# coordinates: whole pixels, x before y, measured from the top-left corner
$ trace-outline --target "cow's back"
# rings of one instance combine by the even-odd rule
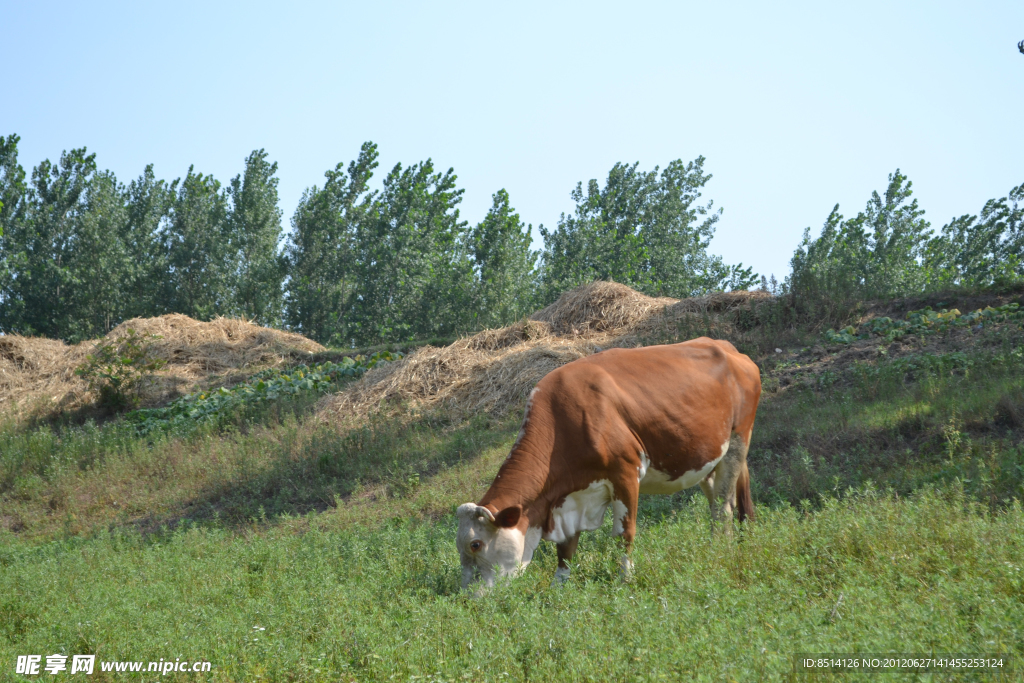
[[[543,401],[554,425],[553,461],[564,460],[565,465],[554,469],[575,471],[584,479],[591,478],[586,473],[616,468],[624,458],[631,467],[635,458],[647,457],[650,466],[673,479],[721,457],[734,432],[749,438],[760,392],[760,377],[756,365],[727,342],[701,338],[678,344],[629,349],[610,349],[564,366],[550,373],[538,384],[536,398]],[[564,477],[564,472],[551,472],[557,476]]]

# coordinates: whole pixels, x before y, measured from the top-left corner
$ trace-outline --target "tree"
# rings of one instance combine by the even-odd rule
[[[954,286],[983,287],[999,283],[1018,280],[1024,276],[1024,184],[1011,189],[1007,197],[987,200],[979,216],[965,214],[952,220],[942,228],[941,233],[928,241],[925,262],[931,288],[938,289]]]
[[[837,203],[826,220],[819,237],[815,239],[811,237],[810,228],[806,228],[791,261],[791,272],[783,288],[801,295],[822,298],[849,299],[859,294],[868,275],[867,263],[870,258],[870,251],[865,233],[861,230],[848,230]]]
[[[25,182],[25,172],[18,162],[18,151],[17,147],[20,137],[12,134],[6,138],[0,137],[0,237],[5,226],[9,226],[23,218],[28,192],[28,188]]]
[[[990,202],[983,208],[981,216],[983,221],[993,221],[997,226],[1001,226],[1002,239],[999,246],[1001,258],[1008,262],[1012,259],[1015,263],[1014,272],[1017,279],[1024,277],[1024,183],[1010,190],[1008,197]]]
[[[171,213],[176,199],[179,179],[169,183],[155,178],[153,164],[148,164],[141,175],[127,186],[124,193],[126,217],[121,240],[128,257],[127,269],[122,273],[122,288],[125,300],[123,319],[160,315],[174,310],[175,300],[168,262],[168,257],[162,237],[169,224]]]
[[[87,155],[85,148],[64,153],[56,166],[46,160],[33,171],[32,188],[24,187],[24,173],[15,162],[17,136],[9,137],[2,158],[7,161],[2,190],[10,200],[3,222],[12,226],[2,244],[7,273],[0,282],[0,325],[4,330],[46,335],[72,341],[100,336],[128,317],[153,314],[153,291],[162,273],[155,272],[153,264],[161,259],[154,237],[160,218],[139,223],[138,182],[125,189],[110,171],[96,171],[95,155]],[[151,166],[142,180],[152,184]],[[167,203],[163,200],[157,213],[163,216]]]
[[[889,178],[884,198],[874,191],[864,210],[851,220],[844,220],[837,204],[826,221],[821,234],[817,239],[812,239],[808,228],[791,261],[792,271],[786,286],[795,294],[840,300],[856,298],[902,296],[921,291],[927,283],[928,275],[922,262],[928,243],[931,225],[923,218],[924,212],[912,196],[912,183],[897,169]]]
[[[132,255],[125,247],[124,232],[127,221],[124,187],[118,183],[113,173],[106,171],[96,173],[89,183],[82,212],[77,221],[74,244],[69,261],[69,270],[72,274],[75,290],[68,295],[70,338],[74,340],[90,339],[103,335],[123,320],[130,303],[126,286],[127,277],[133,269]]]
[[[233,269],[228,243],[227,216],[227,201],[219,183],[213,177],[195,173],[191,165],[184,181],[178,186],[168,225],[162,236],[169,269],[163,299],[168,310],[179,312],[200,320],[208,320],[222,312],[227,312],[231,301],[228,286]]]
[[[921,290],[925,283],[925,274],[921,262],[930,232],[930,223],[923,219],[924,211],[919,209],[917,199],[912,199],[912,183],[898,169],[890,176],[884,199],[877,192],[873,192],[864,212],[854,220],[869,231],[869,241],[872,251],[867,277],[867,295],[877,297],[906,295]]]
[[[286,288],[286,319],[289,327],[323,343],[344,344],[349,333],[352,299],[356,284],[355,240],[357,227],[365,220],[376,195],[368,191],[368,184],[377,165],[377,146],[369,141],[362,145],[358,160],[350,162],[346,173],[342,163],[325,173],[326,181],[322,190],[315,186],[305,191],[292,219],[293,230],[286,246],[284,257],[288,273]]]
[[[398,163],[384,180],[382,191],[374,199],[371,210],[357,226],[354,243],[357,276],[352,298],[352,316],[349,337],[359,345],[451,334],[471,326],[472,263],[465,242],[466,223],[459,220],[458,204],[464,191],[455,187],[457,177],[451,168],[445,173],[435,172],[430,159],[405,168]]]
[[[713,176],[702,173],[705,159],[701,156],[685,165],[679,160],[671,162],[662,173],[652,196],[650,216],[643,232],[645,249],[648,256],[647,268],[652,284],[645,291],[651,295],[683,297],[728,289],[735,291],[748,289],[757,283],[758,277],[751,268],[744,268],[742,263],[729,266],[718,256],[710,255],[707,251],[722,210],[713,211],[713,201],[704,206],[695,203],[701,196],[700,191]]]
[[[75,251],[80,246],[77,234],[81,217],[86,211],[86,193],[96,169],[95,157],[82,148],[62,153],[60,161],[56,166],[47,159],[34,169],[32,175],[32,189],[23,219],[9,226],[11,235],[5,235],[5,244],[18,261],[5,299],[10,300],[13,319],[5,324],[5,330],[27,334],[37,334],[69,340],[79,332],[75,307],[80,288],[91,283],[87,273],[83,273],[75,259]]]
[[[281,237],[281,212],[278,206],[278,194],[277,163],[268,163],[266,151],[262,149],[252,152],[246,160],[244,173],[233,178],[227,193],[231,201],[229,246],[236,268],[231,277],[235,312],[262,325],[279,325],[282,318],[284,265],[277,248]]]
[[[722,210],[714,211],[713,201],[704,206],[696,203],[711,176],[703,172],[704,156],[685,164],[680,160],[673,161],[660,174],[657,166],[650,172],[637,171],[637,165],[614,164],[602,189],[596,180],[590,180],[585,193],[580,182],[571,195],[576,204],[574,215],[562,214],[555,231],[540,230],[544,239],[543,278],[545,301],[553,300],[560,292],[596,279],[611,279],[652,295],[688,297],[732,286],[745,289],[757,281],[752,269],[726,265],[720,257],[708,254],[707,249]]]
[[[11,134],[6,138],[0,137],[0,331],[9,332],[17,327],[23,311],[23,305],[14,289],[14,277],[20,266],[20,260],[24,255],[16,238],[24,217],[29,189],[25,181],[25,171],[18,162],[18,148],[19,136]]]
[[[381,192],[370,192],[367,185],[377,164],[377,146],[368,141],[346,173],[341,164],[327,173],[325,187],[307,189],[292,220],[294,229],[285,252],[289,272],[287,287],[287,319],[290,326],[318,340],[336,345],[371,344],[449,334],[470,327],[473,267],[466,245],[466,222],[460,222],[457,207],[461,197],[454,172],[436,173],[430,160],[407,167],[397,164],[384,180]]]
[[[506,325],[532,312],[535,308],[536,278],[536,264],[540,253],[530,250],[532,227],[525,225],[510,205],[508,193],[502,188],[492,196],[492,206],[483,221],[470,232],[469,240],[478,278],[476,304],[478,315],[477,325],[486,328]]]

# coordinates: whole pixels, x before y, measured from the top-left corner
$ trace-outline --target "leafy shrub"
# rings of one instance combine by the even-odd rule
[[[135,406],[138,402],[138,392],[144,379],[150,374],[157,371],[166,365],[166,361],[148,357],[149,349],[153,341],[160,339],[158,335],[138,335],[134,329],[128,328],[126,336],[97,344],[94,353],[89,355],[84,363],[75,370],[75,374],[86,380],[90,391],[98,393],[98,404],[114,411]]]
[[[215,390],[193,393],[175,400],[166,407],[133,411],[127,417],[142,434],[164,429],[189,428],[201,423],[225,418],[234,414],[246,405],[273,401],[286,396],[293,396],[305,392],[325,393],[344,380],[361,377],[366,371],[381,363],[400,359],[403,354],[382,351],[369,356],[344,357],[341,362],[329,362],[312,366],[301,365],[287,369],[272,368],[253,375],[248,381],[231,388],[221,387]]]
[[[1019,311],[1018,303],[1010,303],[994,308],[990,306],[963,315],[958,309],[934,311],[929,307],[907,313],[905,320],[894,320],[888,317],[878,317],[861,324],[859,328],[852,325],[837,331],[829,328],[822,337],[829,343],[849,344],[859,339],[867,339],[873,337],[881,337],[890,342],[908,335],[924,335],[947,331],[953,328],[975,327],[994,323],[1015,322],[1019,323],[1024,322],[1024,311]]]
[[[837,331],[830,329],[823,333],[823,338],[830,343],[851,343],[857,339],[856,332],[856,327],[852,325]]]

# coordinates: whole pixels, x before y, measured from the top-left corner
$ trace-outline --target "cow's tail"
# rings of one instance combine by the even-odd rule
[[[743,463],[736,485],[737,515],[739,523],[749,519],[753,521],[755,517],[753,500],[751,494],[749,472],[746,463]]]

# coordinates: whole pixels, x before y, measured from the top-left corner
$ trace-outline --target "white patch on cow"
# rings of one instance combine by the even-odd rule
[[[609,480],[600,480],[591,483],[586,489],[576,491],[568,495],[562,505],[551,510],[552,522],[552,530],[542,536],[545,540],[562,543],[583,531],[597,530],[602,524],[607,507],[611,504],[613,487]]]
[[[624,530],[624,526],[623,521],[628,511],[625,504],[618,500],[613,500],[613,519],[614,523],[613,528],[613,533],[616,535],[621,535]]]
[[[570,576],[570,570],[571,569],[567,568],[560,567],[556,569],[554,576],[553,585],[559,585],[563,584],[567,582]]]
[[[638,468],[638,482],[642,481],[644,478],[650,465],[650,460],[645,452],[641,452],[641,464]]]
[[[524,413],[524,418],[516,440],[509,454],[506,459],[511,458],[512,453],[515,451],[524,437],[534,397],[539,391],[539,389],[535,387],[531,391],[528,397]]]
[[[497,552],[498,557],[494,558],[494,564],[501,575],[510,574],[515,575],[521,567],[526,553],[526,535],[517,528],[497,528],[493,546]],[[534,548],[530,548],[530,558],[531,560]],[[530,560],[526,560],[527,565]]]
[[[709,462],[699,469],[685,472],[675,479],[671,479],[668,474],[656,469],[650,468],[640,482],[640,492],[646,494],[670,494],[694,486],[703,481],[728,452],[731,441],[727,440],[722,447],[720,456]]]
[[[541,539],[542,534],[540,527],[529,527],[525,535],[524,542],[524,547],[521,562],[521,567],[525,567],[532,561],[532,557]]]

